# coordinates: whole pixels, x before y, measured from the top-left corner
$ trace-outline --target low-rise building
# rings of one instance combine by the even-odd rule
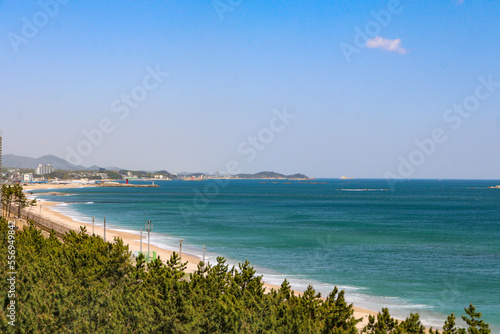
[[[33,176],[33,174],[31,173],[27,173],[23,174],[23,181],[27,183],[29,182],[33,182],[34,181]]]

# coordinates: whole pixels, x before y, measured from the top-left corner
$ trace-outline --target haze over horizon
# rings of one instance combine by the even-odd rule
[[[0,1],[1,25],[0,29],[1,109],[0,129],[3,133],[3,153],[34,157],[51,154],[83,166],[115,166],[135,170],[151,170],[253,173],[268,170],[286,174],[303,173],[311,177],[399,178],[500,179],[500,70],[500,45],[498,41],[500,6],[492,1],[367,1],[258,3],[246,1],[219,0],[196,3],[178,1],[149,3],[101,3],[44,0],[22,2]]]

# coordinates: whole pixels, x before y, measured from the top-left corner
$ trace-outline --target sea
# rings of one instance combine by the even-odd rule
[[[179,250],[179,240],[184,238],[181,251],[202,257],[206,246],[206,262],[216,263],[218,257],[224,257],[232,266],[248,260],[267,283],[280,285],[286,278],[296,290],[305,290],[310,284],[325,297],[337,286],[346,291],[346,299],[356,306],[377,311],[387,306],[392,315],[403,319],[412,312],[420,314],[422,322],[427,326],[442,327],[448,314],[463,315],[465,307],[473,303],[496,334],[500,332],[500,189],[489,188],[500,184],[500,180],[382,180],[373,179],[254,180],[232,180],[174,181],[156,181],[157,188],[98,188],[52,189],[36,191],[35,196],[42,200],[59,201],[56,210],[78,221],[90,223],[95,216],[95,226],[102,226],[105,215],[108,228],[139,234],[146,221],[152,221],[151,244],[171,249]],[[58,191],[65,196],[44,195]],[[148,184],[152,181],[132,181],[138,184]]]

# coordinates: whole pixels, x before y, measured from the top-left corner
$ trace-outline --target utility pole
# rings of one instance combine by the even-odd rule
[[[182,256],[182,243],[184,240],[185,239],[180,239],[179,242],[180,246],[179,257],[181,260]]]
[[[104,215],[104,242],[106,242],[106,219]]]
[[[147,223],[145,225],[145,229],[148,233],[148,249],[147,262],[149,262],[150,250],[150,233],[153,229],[153,223],[152,225],[151,221],[147,221]]]
[[[92,235],[94,235],[94,230],[95,216],[93,216],[92,219]]]

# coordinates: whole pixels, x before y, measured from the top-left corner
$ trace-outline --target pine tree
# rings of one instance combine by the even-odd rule
[[[390,316],[388,308],[382,308],[382,311],[378,313],[376,318],[370,314],[369,319],[369,323],[363,328],[363,333],[378,334],[382,334],[391,333],[395,330],[398,325],[398,321]]]
[[[449,315],[443,327],[443,334],[461,334],[460,330],[455,327],[455,320],[456,318],[453,312],[451,315]]]
[[[462,318],[469,326],[468,330],[467,330],[469,334],[487,334],[491,333],[491,331],[488,324],[484,323],[484,321],[480,319],[482,315],[481,313],[477,312],[473,304],[470,304],[469,308],[465,308],[466,316],[462,316]]]
[[[344,290],[339,292],[337,287],[331,292],[322,306],[324,319],[324,324],[321,334],[340,333],[342,332],[352,334],[357,334],[358,331],[355,325],[363,319],[353,319],[353,308],[352,304],[348,305],[344,298]]]
[[[421,323],[419,319],[419,315],[411,313],[409,317],[408,317],[397,326],[397,328],[396,333],[413,334],[422,334],[425,332],[425,328]]]

